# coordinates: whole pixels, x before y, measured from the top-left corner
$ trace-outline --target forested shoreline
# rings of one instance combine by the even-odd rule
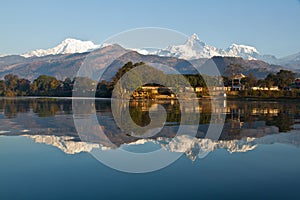
[[[128,62],[121,68],[117,72],[113,78],[109,81],[105,81],[97,82],[85,77],[66,78],[63,80],[59,80],[54,77],[45,75],[41,75],[32,82],[13,74],[9,74],[5,75],[3,80],[0,80],[0,96],[10,97],[19,96],[38,96],[61,97],[71,97],[74,89],[74,85],[77,81],[86,85],[87,91],[95,94],[95,97],[110,98],[115,85],[124,74],[130,70],[145,63],[136,63]],[[239,91],[227,91],[228,95],[232,97],[244,97],[267,98],[300,98],[300,86],[295,84],[295,75],[292,71],[282,70],[276,74],[271,73],[264,79],[257,80],[254,75],[250,74],[250,75],[240,80],[241,84],[243,85],[243,89]],[[185,77],[193,88],[202,88],[201,92],[197,94],[200,97],[209,95],[203,77],[200,75],[187,75],[186,73]],[[252,90],[253,86],[264,88],[270,88],[274,86],[278,87],[277,91]],[[229,76],[223,76],[224,86],[229,87],[233,83]]]

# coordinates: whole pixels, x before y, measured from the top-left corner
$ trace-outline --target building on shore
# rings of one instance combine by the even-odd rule
[[[251,90],[260,91],[279,91],[279,87],[278,86],[264,87],[257,86],[255,87],[251,87]]]

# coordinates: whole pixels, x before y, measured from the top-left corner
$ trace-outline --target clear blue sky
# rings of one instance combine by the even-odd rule
[[[108,37],[119,32],[132,28],[153,26],[174,29],[189,35],[197,33],[202,41],[221,48],[226,48],[232,43],[246,44],[255,46],[261,53],[273,54],[279,57],[300,52],[300,0],[244,0],[205,0],[201,1],[157,0],[144,1],[140,0],[113,0],[101,1],[51,0],[47,1],[37,0],[2,0],[0,6],[0,54],[20,53],[39,48],[50,48],[61,42],[64,38],[70,37],[85,40],[91,40],[96,43],[100,43]]]

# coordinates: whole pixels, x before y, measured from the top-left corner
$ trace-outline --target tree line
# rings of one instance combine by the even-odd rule
[[[16,75],[12,74],[8,74],[4,76],[4,80],[0,80],[0,95],[9,97],[16,96],[72,96],[72,85],[75,80],[71,80],[70,78],[66,78],[64,81],[58,80],[54,77],[45,75],[40,76],[32,82],[24,78],[21,78]]]
[[[275,73],[269,73],[266,78],[262,79],[257,79],[251,74],[241,80],[241,83],[245,86],[245,90],[239,91],[238,95],[244,97],[251,97],[274,98],[278,98],[282,97],[287,98],[296,98],[300,97],[300,84],[296,82],[295,83],[296,75],[296,74],[291,71],[287,70],[280,70],[279,72]],[[270,88],[275,86],[279,87],[278,88],[278,90],[266,90],[268,91],[262,90],[252,90],[251,88],[253,87]]]
[[[80,83],[80,90],[86,90],[85,93],[91,92],[95,93],[95,97],[100,97],[107,98],[111,97],[114,87],[121,77],[127,72],[132,69],[145,63],[141,62],[137,63],[128,62],[122,67],[118,70],[114,76],[110,81],[103,80],[99,82],[94,81],[86,77],[76,77],[72,79],[68,78],[63,80],[59,80],[52,76],[45,75],[41,75],[32,82],[26,79],[13,74],[9,74],[5,75],[3,80],[0,80],[0,96],[12,97],[15,96],[50,96],[67,97],[71,97],[74,87],[75,82]],[[205,87],[205,82],[201,75],[184,75],[191,84],[192,87],[201,86]],[[138,78],[138,74],[133,78],[132,82],[135,82]],[[96,91],[92,91],[93,86],[90,85],[96,85]],[[155,75],[159,76],[162,74],[159,70]],[[175,83],[167,83],[170,85],[175,85]],[[160,79],[167,77],[165,76],[161,76]],[[170,80],[175,80],[175,78],[170,78]],[[153,69],[153,73],[155,73],[155,69]],[[154,78],[159,79],[158,76]],[[171,76],[177,76],[175,75],[168,75]]]
[[[13,74],[9,74],[5,75],[3,80],[0,80],[0,96],[5,96],[9,97],[14,96],[56,96],[71,97],[75,82],[85,83],[86,87],[83,85],[82,89],[90,90],[90,85],[95,85],[95,91],[88,91],[90,92],[94,92],[96,97],[103,97],[107,98],[111,97],[115,85],[122,76],[131,69],[144,64],[143,62],[133,64],[132,62],[128,62],[116,72],[115,76],[110,81],[102,80],[101,82],[97,82],[85,77],[66,78],[63,80],[59,80],[54,77],[46,75],[41,75],[32,82],[24,78],[21,78]],[[239,94],[241,95],[250,96],[259,93],[265,93],[262,91],[251,91],[251,87],[257,86],[266,87],[278,86],[281,90],[285,90],[294,85],[295,75],[293,72],[286,70],[282,70],[275,74],[271,73],[264,79],[258,80],[253,74],[249,74],[247,77],[242,79],[241,83],[245,86],[245,90]],[[200,87],[206,88],[206,81],[220,81],[214,77],[210,77],[203,75],[187,75],[183,75],[189,82],[193,88]],[[230,85],[231,79],[227,76],[223,76],[224,84]],[[169,83],[167,84],[175,86],[177,83]],[[155,76],[159,76],[163,73],[158,72]],[[280,95],[286,95],[281,92],[276,92]],[[167,76],[161,76],[161,80]],[[176,78],[172,78],[169,80],[176,80]],[[169,76],[179,76],[174,74]],[[296,92],[296,96],[300,95]],[[139,79],[137,77],[132,79]]]

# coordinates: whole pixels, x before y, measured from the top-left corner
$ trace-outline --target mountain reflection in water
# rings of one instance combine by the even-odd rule
[[[200,118],[198,131],[195,138],[188,135],[182,135],[173,140],[179,127],[181,115],[180,104],[175,100],[158,102],[148,101],[131,101],[128,106],[119,105],[124,109],[128,109],[133,120],[138,126],[145,126],[150,123],[149,110],[151,106],[155,112],[157,102],[165,108],[167,115],[166,123],[160,132],[156,135],[146,139],[134,137],[118,128],[113,118],[110,100],[106,99],[98,99],[94,102],[91,100],[86,100],[85,113],[92,114],[95,108],[99,125],[109,139],[115,146],[112,146],[100,137],[95,129],[92,135],[86,135],[79,137],[74,126],[72,107],[72,100],[63,98],[2,98],[0,101],[0,135],[12,136],[17,135],[25,136],[31,138],[38,143],[43,143],[54,146],[68,154],[73,154],[83,152],[89,152],[93,149],[112,150],[115,148],[127,148],[130,146],[141,146],[146,144],[150,144],[159,148],[163,148],[171,152],[184,152],[192,161],[201,156],[203,152],[211,152],[217,149],[226,149],[230,152],[246,152],[255,149],[257,145],[279,143],[288,144],[296,146],[300,146],[300,103],[295,101],[291,102],[259,101],[232,101],[234,100],[221,101],[219,109],[216,113],[226,114],[226,119],[222,133],[218,141],[212,140],[205,137],[211,118],[212,112],[212,107],[209,100],[199,100],[199,107],[190,107],[182,108],[185,112],[196,111],[200,113]]]

